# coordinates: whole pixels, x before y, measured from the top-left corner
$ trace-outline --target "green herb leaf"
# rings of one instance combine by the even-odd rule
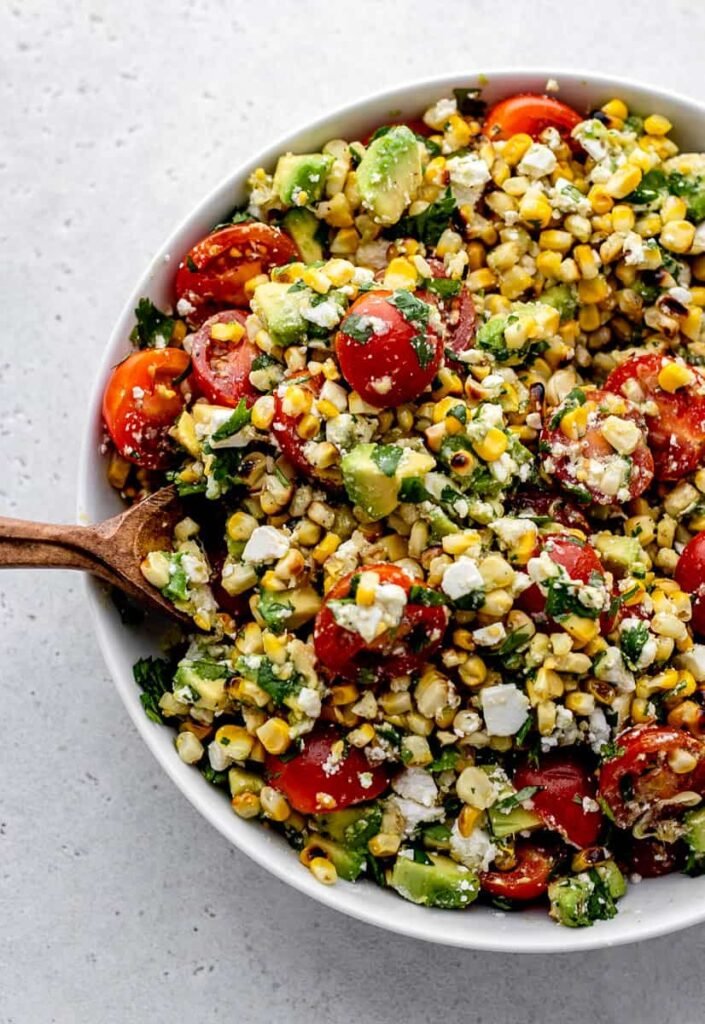
[[[452,90],[456,101],[458,112],[463,116],[469,116],[475,118],[483,118],[487,107],[487,102],[481,99],[481,89],[477,88],[464,88],[457,88]]]
[[[408,597],[408,603],[419,605],[426,607],[442,606],[447,604],[445,596],[440,592],[434,589],[414,584],[410,589]]]
[[[537,791],[543,787],[535,786],[526,786],[519,790],[496,802],[491,809],[498,811],[503,814],[508,814],[515,808],[527,800],[534,796]]]
[[[402,447],[392,444],[376,445],[372,452],[371,459],[377,466],[385,476],[390,477],[394,476],[404,451]]]
[[[394,237],[412,237],[429,246],[436,246],[443,232],[449,225],[457,204],[451,191],[448,187],[443,195],[419,214],[403,217],[392,230]]]
[[[293,670],[287,678],[281,678],[275,674],[275,670],[281,670],[281,666],[274,666],[268,659],[263,657],[257,673],[257,685],[271,697],[276,706],[281,706],[286,698],[298,692],[301,687],[301,676]]]
[[[293,605],[276,592],[261,589],[257,610],[267,626],[273,633],[278,634],[284,631],[286,624],[294,609]]]
[[[217,442],[224,440],[242,430],[250,421],[251,414],[244,398],[241,398],[229,419],[218,428],[211,436],[211,440]]]
[[[438,773],[455,769],[459,756],[459,752],[453,747],[448,747],[443,749],[440,755],[428,765],[428,771],[434,773]]]
[[[526,630],[518,630],[509,634],[498,649],[498,655],[504,657],[511,654],[525,646],[531,641],[532,634]]]
[[[441,298],[451,298],[456,296],[460,293],[462,286],[462,282],[456,279],[446,278],[438,277],[440,278],[423,278],[420,285],[421,289],[437,295]]]
[[[148,297],[140,299],[134,312],[137,322],[130,335],[130,340],[140,349],[162,347],[168,346],[171,339],[175,322],[174,318],[160,311]]]
[[[137,660],[133,667],[133,676],[137,684],[143,692],[140,696],[140,700],[148,718],[157,723],[164,722],[159,706],[159,699],[166,692],[171,690],[173,666],[167,659],[159,659],[148,657]]]
[[[364,316],[354,313],[350,313],[343,321],[339,328],[341,333],[351,338],[360,344],[364,345],[368,343],[375,333],[374,327],[374,323],[369,316]]]
[[[421,368],[424,369],[432,363],[436,355],[436,346],[426,335],[416,335],[410,339],[410,343],[415,353]]]
[[[636,669],[638,661],[643,649],[649,638],[649,631],[647,623],[643,621],[639,621],[637,625],[631,628],[621,630],[619,640],[620,648],[625,660],[631,669]]]

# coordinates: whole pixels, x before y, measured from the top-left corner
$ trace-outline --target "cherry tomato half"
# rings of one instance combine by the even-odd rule
[[[305,737],[302,751],[289,760],[267,754],[265,767],[268,784],[283,793],[291,806],[300,813],[311,814],[323,811],[339,810],[376,798],[388,787],[389,778],[385,765],[371,766],[360,748],[342,746],[339,756],[333,748],[342,738],[335,728],[320,727]]]
[[[692,616],[690,623],[694,631],[701,635],[705,635],[705,532],[701,532],[691,539],[681,554],[675,570],[675,580],[684,591],[693,595],[692,602]]]
[[[253,361],[260,353],[256,346],[245,337],[237,341],[219,340],[213,338],[211,333],[214,325],[235,323],[244,327],[247,315],[239,310],[230,310],[213,315],[202,325],[193,337],[192,350],[194,384],[199,392],[213,404],[235,407],[243,397],[249,407],[260,394],[250,382],[249,377]]]
[[[160,349],[148,349],[133,353],[113,369],[103,394],[102,413],[107,429],[119,453],[128,460],[147,469],[161,469],[167,467],[173,459],[175,450],[168,435],[169,429],[182,410],[185,400],[180,386],[174,383],[188,370],[189,356],[181,349],[167,347]]]
[[[441,362],[443,351],[443,340],[429,322],[435,305],[405,290],[393,292],[379,290],[365,293],[355,301],[343,320],[335,339],[335,348],[342,374],[346,381],[368,404],[381,408],[394,407],[414,399],[431,383]]]
[[[640,725],[625,731],[616,738],[618,754],[604,762],[599,769],[599,792],[620,828],[629,828],[659,801],[668,800],[680,793],[689,790],[702,794],[705,790],[705,744],[687,732],[666,726],[654,725]],[[677,773],[670,766],[667,759],[678,751],[692,755],[697,760],[691,771]]]
[[[345,576],[330,590],[316,618],[314,629],[314,649],[319,662],[332,674],[353,678],[362,670],[370,671],[376,675],[398,675],[418,669],[439,646],[448,622],[448,612],[444,606],[406,603],[398,626],[388,629],[369,643],[357,632],[339,625],[330,604],[348,597],[353,579],[363,572],[375,572],[382,584],[393,584],[403,589],[407,597],[415,581],[398,567],[387,564],[371,564]],[[431,594],[435,593],[432,588],[424,587]]]
[[[438,307],[445,329],[444,348],[447,357],[453,359],[472,347],[476,333],[477,317],[475,306],[470,291],[463,284],[457,295],[442,299],[433,292],[425,293],[424,298],[435,303]],[[443,261],[430,258],[429,262],[434,278],[443,279],[447,277]]]
[[[539,438],[543,472],[554,478],[570,493],[586,492],[597,504],[621,504],[642,494],[653,480],[654,461],[647,443],[647,425],[637,406],[622,397],[616,400],[610,391],[578,388],[551,412]],[[618,440],[609,430],[620,426],[615,421],[623,423]],[[582,404],[577,404],[573,395],[582,396]],[[615,437],[615,446],[607,437]],[[624,436],[625,429],[634,436]]]
[[[684,859],[682,845],[677,843],[666,843],[653,838],[638,840],[631,837],[627,855],[627,859],[630,872],[635,872],[643,878],[659,877],[681,869]]]
[[[513,869],[506,871],[495,870],[481,873],[480,878],[481,887],[484,891],[501,898],[525,902],[537,899],[546,892],[551,874],[558,861],[558,854],[550,848],[520,841],[516,846],[517,865]]]
[[[561,495],[552,492],[528,489],[509,496],[508,501],[514,515],[533,517],[547,517],[559,524],[571,529],[579,529],[588,535],[591,531],[590,524],[578,506]]]
[[[705,456],[705,374],[695,366],[686,366],[692,375],[692,381],[672,392],[659,385],[659,376],[664,368],[681,361],[655,353],[631,356],[610,374],[605,384],[605,389],[623,395],[637,405],[643,405],[643,412],[648,432],[648,441],[653,455],[656,479],[666,481],[677,480],[698,468]]]
[[[580,848],[591,846],[597,842],[603,819],[601,811],[584,807],[584,801],[588,801],[590,806],[594,803],[597,790],[596,780],[585,762],[575,751],[555,750],[541,756],[538,766],[534,767],[528,763],[518,768],[513,777],[513,783],[517,789],[535,785],[539,788],[532,798],[533,808],[542,819],[547,828],[558,831],[568,842]]]
[[[536,140],[547,127],[556,128],[562,136],[569,137],[574,127],[584,119],[577,111],[558,100],[544,95],[526,93],[513,96],[497,103],[488,113],[483,130],[485,135],[491,140],[505,140],[518,133],[526,133]]]
[[[268,225],[253,221],[233,225],[216,230],[194,246],[179,264],[175,282],[176,297],[193,307],[184,316],[191,326],[197,327],[216,312],[233,307],[244,308],[249,307],[249,298],[245,290],[246,282],[256,276],[267,273],[271,268],[298,259],[300,255],[295,243],[283,232]]]

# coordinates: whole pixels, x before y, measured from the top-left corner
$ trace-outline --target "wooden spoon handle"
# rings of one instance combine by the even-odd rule
[[[95,551],[95,540],[92,528],[47,524],[0,517],[0,568],[34,567],[39,568],[66,568],[89,571],[110,582],[114,582],[114,576]]]

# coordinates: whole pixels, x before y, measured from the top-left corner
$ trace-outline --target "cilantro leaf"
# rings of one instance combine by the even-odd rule
[[[458,112],[463,116],[468,116],[476,118],[483,118],[487,107],[487,102],[481,99],[481,89],[464,87],[452,89],[456,101]]]
[[[428,766],[428,770],[433,773],[446,771],[455,769],[459,756],[459,751],[453,747],[446,747]]]
[[[292,670],[290,675],[286,678],[282,678],[275,674],[276,669],[281,669],[281,666],[275,666],[267,659],[263,657],[258,669],[256,682],[259,687],[269,694],[276,706],[282,705],[286,698],[298,692],[301,687],[301,679],[300,674]]]
[[[410,589],[408,597],[408,603],[428,607],[441,606],[447,603],[443,594],[434,589],[414,584]]]
[[[646,622],[641,621],[635,626],[628,629],[622,629],[619,640],[620,648],[625,660],[630,667],[635,668],[643,649],[649,638],[649,630]]]
[[[416,335],[410,339],[410,343],[417,357],[421,369],[424,369],[431,364],[436,355],[436,346],[426,335]]]
[[[367,316],[363,316],[355,313],[350,313],[344,320],[340,327],[340,333],[350,337],[358,343],[363,345],[368,343],[371,338],[375,334],[374,323],[371,317]]]
[[[403,316],[409,324],[425,332],[428,325],[430,310],[430,305],[406,289],[399,289],[394,292],[389,301]]]
[[[430,246],[436,246],[443,232],[449,225],[456,207],[456,200],[448,187],[444,194],[420,213],[403,217],[393,229],[393,237],[412,237]]]
[[[390,477],[394,476],[404,451],[402,447],[393,444],[375,445],[371,455],[372,460],[386,477]]]
[[[159,706],[159,699],[166,692],[171,691],[172,673],[172,665],[168,660],[150,657],[140,659],[133,665],[133,676],[137,684],[141,689],[140,700],[148,718],[157,723],[163,723],[163,718]]]
[[[457,296],[461,290],[462,284],[460,280],[440,277],[442,278],[426,278],[422,279],[420,286],[423,290],[430,292],[437,295],[441,298],[449,298]]]
[[[130,335],[130,339],[139,349],[165,347],[170,343],[175,323],[174,318],[160,311],[149,298],[144,297],[140,299],[134,312],[137,322]]]
[[[211,441],[219,442],[237,433],[249,423],[251,414],[244,398],[241,398],[237,406],[228,420],[219,427],[211,436]]]
[[[283,632],[287,621],[294,609],[292,604],[273,591],[261,590],[257,610],[264,621],[266,626],[275,634]]]

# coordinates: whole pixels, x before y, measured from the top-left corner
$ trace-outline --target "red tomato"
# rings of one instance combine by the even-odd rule
[[[529,901],[537,899],[546,892],[551,874],[558,861],[558,854],[551,849],[526,842],[521,842],[516,845],[517,866],[507,871],[496,870],[481,873],[480,877],[481,889],[495,896],[518,901]]]
[[[250,383],[249,376],[254,359],[260,354],[256,346],[245,337],[236,342],[217,340],[211,337],[211,329],[217,323],[237,323],[244,326],[247,315],[237,309],[215,314],[205,322],[193,337],[192,353],[194,383],[198,391],[213,404],[236,407],[242,397],[250,406],[260,394]]]
[[[341,757],[336,755],[331,748],[342,739],[335,728],[320,727],[305,737],[302,751],[289,760],[267,754],[265,767],[268,784],[283,793],[291,806],[300,813],[311,814],[323,811],[340,810],[378,797],[387,788],[389,780],[387,769],[384,765],[371,766],[360,748],[342,745]]]
[[[658,480],[669,481],[677,480],[698,468],[705,456],[705,374],[697,367],[687,366],[693,375],[692,382],[671,392],[659,387],[658,376],[664,366],[681,361],[655,353],[631,356],[610,374],[605,384],[605,389],[623,395],[638,405],[643,405],[643,412],[648,432],[648,439],[655,465],[655,475]]]
[[[627,730],[617,737],[618,755],[603,762],[599,770],[599,792],[620,828],[629,828],[645,813],[653,808],[658,802],[671,799],[679,793],[688,790],[705,793],[705,745],[689,733],[675,728],[657,725],[640,725]],[[692,771],[677,773],[668,765],[668,757],[678,751],[690,753],[698,760]]]
[[[579,437],[563,431],[564,417],[576,409],[576,402],[569,396],[552,411],[542,430],[539,449],[541,453],[543,471],[549,476],[554,476],[568,492],[586,491],[597,504],[621,504],[642,494],[652,482],[654,471],[654,460],[647,444],[647,425],[637,406],[623,398],[615,401],[611,392],[590,388],[580,388],[570,393],[581,392],[584,398],[582,409],[588,412],[587,425],[580,428]],[[633,423],[641,433],[636,446],[628,455],[619,455],[601,431],[610,416]],[[610,471],[614,467],[618,472],[617,481],[613,480]]]
[[[587,799],[594,802],[597,790],[596,780],[582,758],[575,752],[560,749],[542,755],[537,768],[527,763],[514,772],[513,783],[518,790],[530,785],[540,787],[531,799],[534,809],[544,822],[547,828],[558,831],[568,842],[581,849],[596,844],[604,818],[600,810],[585,810],[582,802]]]
[[[175,282],[176,300],[183,300],[194,308],[184,317],[191,326],[198,326],[218,311],[234,307],[249,308],[249,298],[245,290],[245,282],[273,268],[301,258],[293,241],[279,229],[257,222],[246,222],[218,229],[196,244],[179,264]]]
[[[692,602],[692,616],[690,624],[694,631],[701,635],[705,635],[705,532],[701,532],[691,539],[680,556],[675,573],[675,580],[683,590],[693,595]]]
[[[354,303],[343,320],[335,339],[335,348],[342,374],[346,381],[367,403],[380,408],[393,407],[415,399],[432,381],[439,367],[443,352],[443,339],[428,323],[428,315],[434,306],[407,291],[392,292],[386,291],[372,291],[362,295]],[[426,322],[412,322],[413,311],[405,314],[395,304],[397,299],[411,304]]]
[[[370,564],[345,576],[330,590],[316,618],[314,629],[314,649],[319,662],[332,674],[355,678],[361,670],[370,670],[379,675],[397,675],[417,670],[439,646],[448,622],[448,610],[442,605],[430,606],[407,602],[399,626],[391,628],[369,643],[359,634],[338,624],[329,602],[347,598],[353,577],[370,570],[378,575],[382,584],[396,584],[408,594],[415,581],[401,569],[390,564]]]
[[[148,349],[133,353],[114,368],[109,379],[103,396],[102,413],[107,429],[119,453],[132,462],[146,469],[162,469],[169,465],[175,452],[167,432],[184,406],[184,396],[181,389],[174,382],[185,373],[189,365],[189,356],[181,349],[167,347],[160,349]]]
[[[595,574],[604,580],[605,571],[595,550],[588,544],[575,537],[556,534],[551,534],[541,539],[541,549],[546,551],[553,562],[563,567],[571,579],[587,584],[595,583]],[[537,584],[533,584],[520,594],[517,603],[526,612],[533,615],[545,615],[546,597]],[[600,617],[602,631],[607,634],[614,626],[614,615],[606,611]]]
[[[591,531],[590,524],[581,510],[573,502],[559,494],[530,489],[516,493],[508,499],[514,515],[534,517],[547,517],[555,522],[568,528],[581,530],[588,535]]]
[[[577,111],[558,100],[544,95],[526,93],[513,96],[499,102],[489,111],[483,129],[485,135],[492,140],[505,140],[518,133],[525,133],[536,139],[548,127],[555,127],[563,137],[569,137],[574,127],[584,119]]]
[[[434,301],[438,306],[445,328],[444,348],[447,357],[452,359],[472,347],[476,333],[477,317],[475,306],[470,292],[463,284],[458,295],[443,300],[433,292],[425,293],[423,297],[428,301]],[[446,273],[443,261],[431,258],[428,262],[435,278],[446,279]]]
[[[638,874],[644,878],[659,877],[678,870],[683,866],[683,850],[679,844],[665,843],[653,838],[638,840],[631,838],[627,856],[630,871]]]

